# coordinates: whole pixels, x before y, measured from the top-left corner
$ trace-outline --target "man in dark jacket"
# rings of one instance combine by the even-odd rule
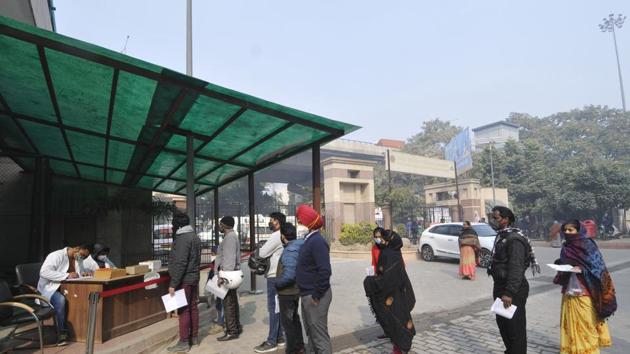
[[[178,309],[179,325],[179,342],[174,346],[166,349],[170,352],[185,352],[189,351],[191,345],[199,345],[198,333],[199,323],[199,314],[197,306],[199,289],[198,286],[200,275],[201,242],[194,230],[189,224],[189,217],[181,211],[174,211],[173,216],[172,227],[174,240],[169,259],[169,274],[171,279],[169,285],[169,293],[172,297],[177,289],[184,289],[188,305]]]
[[[332,294],[330,286],[331,268],[328,244],[319,231],[323,224],[323,219],[314,209],[307,205],[302,205],[297,208],[296,216],[300,224],[306,226],[309,232],[305,237],[298,259],[296,281],[300,289],[302,315],[304,319],[305,332],[308,338],[308,352],[316,354],[332,354],[332,347],[327,325],[328,313],[332,298]]]
[[[276,275],[276,280],[275,285],[277,289],[280,312],[280,316],[285,333],[287,342],[286,353],[292,354],[305,352],[304,343],[302,332],[302,328],[298,311],[300,292],[295,279],[299,253],[304,241],[296,239],[296,227],[290,223],[286,223],[281,226],[281,239],[284,249],[279,260]]]
[[[526,315],[525,307],[529,290],[529,285],[524,274],[530,263],[530,250],[528,240],[522,235],[518,229],[510,227],[515,221],[515,217],[512,211],[505,207],[497,206],[492,209],[492,215],[490,221],[491,226],[498,231],[495,243],[493,256],[489,271],[494,280],[493,299],[500,298],[506,308],[513,304],[518,308],[511,320],[497,315],[496,320],[502,338],[508,354],[526,354],[527,348]]]

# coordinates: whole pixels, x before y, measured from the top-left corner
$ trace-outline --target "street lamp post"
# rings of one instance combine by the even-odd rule
[[[493,202],[493,207],[497,206],[496,205],[495,183],[494,174],[493,155],[493,153],[494,141],[490,141],[490,157],[491,177],[492,186]]]
[[[616,36],[615,27],[621,28],[626,18],[627,17],[619,13],[616,18],[614,14],[609,14],[608,18],[603,18],[603,22],[598,26],[602,32],[612,32],[617,63],[618,74],[619,78],[620,88],[621,92],[622,106],[624,112],[626,111],[626,107],[624,90],[619,56],[617,44],[616,40]]]

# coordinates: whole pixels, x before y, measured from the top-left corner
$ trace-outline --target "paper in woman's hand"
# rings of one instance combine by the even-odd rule
[[[560,272],[564,272],[581,273],[581,271],[580,270],[576,270],[575,271],[574,266],[567,264],[560,265],[554,264],[547,264],[547,266],[555,270]]]

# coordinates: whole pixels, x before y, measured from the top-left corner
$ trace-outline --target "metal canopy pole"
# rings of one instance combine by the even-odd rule
[[[313,198],[313,207],[317,212],[321,214],[321,177],[320,172],[321,168],[320,147],[318,143],[312,147],[312,176]]]
[[[254,176],[253,172],[248,173],[248,200],[249,222],[250,246],[250,251],[253,252],[256,246],[255,237],[256,230],[255,201]],[[256,274],[251,270],[250,277],[250,294],[261,294],[263,290],[257,290],[256,285]]]
[[[214,199],[213,201],[214,205],[213,209],[214,217],[214,246],[218,246],[219,244],[219,194],[218,185],[214,190]]]
[[[188,135],[187,138],[187,179],[186,186],[187,214],[190,220],[190,223],[196,231],[196,204],[194,188],[194,156],[193,139],[192,135]]]
[[[463,221],[462,209],[461,207],[460,196],[459,185],[458,174],[457,165],[456,161],[453,161],[454,166],[455,178],[456,190],[457,200],[458,220],[459,222]]]

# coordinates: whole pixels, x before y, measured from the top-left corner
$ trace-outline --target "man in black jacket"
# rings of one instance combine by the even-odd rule
[[[506,349],[505,354],[526,354],[527,350],[526,315],[525,307],[529,290],[529,285],[525,277],[525,272],[529,265],[530,259],[530,249],[528,241],[519,230],[510,226],[515,222],[515,217],[512,211],[505,207],[497,206],[492,209],[490,223],[498,232],[495,242],[492,262],[489,271],[494,280],[493,299],[500,298],[506,308],[513,304],[518,308],[511,320],[497,315],[496,321]]]
[[[199,321],[199,314],[197,306],[199,289],[198,286],[200,275],[201,242],[194,230],[189,224],[189,217],[181,211],[174,211],[173,216],[172,227],[174,240],[169,259],[169,274],[171,279],[169,286],[169,294],[173,297],[176,289],[184,289],[188,305],[178,309],[180,339],[175,346],[166,349],[170,352],[188,352],[191,345],[199,345],[198,333]]]

